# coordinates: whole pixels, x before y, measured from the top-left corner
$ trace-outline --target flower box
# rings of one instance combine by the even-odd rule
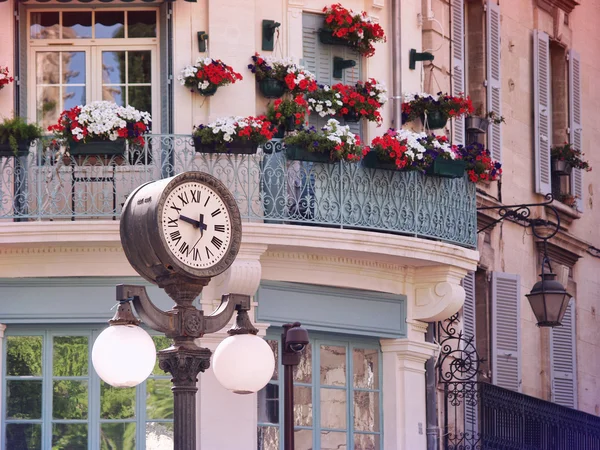
[[[285,92],[286,88],[285,84],[281,81],[273,78],[266,78],[258,82],[259,90],[264,97],[270,99],[276,99],[282,97]]]
[[[553,175],[563,176],[567,176],[571,174],[573,167],[568,161],[563,160],[559,160],[555,158],[551,158],[551,167]]]
[[[467,132],[474,133],[486,133],[489,125],[489,119],[483,117],[473,116],[465,117],[465,128]]]
[[[72,156],[83,155],[101,155],[108,156],[123,155],[126,149],[126,140],[120,138],[115,141],[96,139],[86,142],[71,142],[69,145],[69,152]]]
[[[448,117],[444,115],[441,111],[432,111],[427,113],[427,117],[425,120],[425,115],[421,115],[421,120],[423,125],[426,129],[431,130],[440,129],[445,127],[447,123]]]
[[[375,151],[369,151],[363,159],[363,163],[364,167],[375,169],[390,170],[396,171],[400,170],[393,161],[384,161],[380,160]]]
[[[195,151],[200,153],[221,154],[255,154],[257,151],[258,145],[252,142],[238,141],[233,141],[230,143],[226,144],[226,151],[219,150],[216,143],[203,144],[201,138],[195,136],[193,139]]]
[[[309,162],[332,163],[329,153],[311,152],[305,148],[291,145],[285,147],[286,156],[288,160],[305,161]]]
[[[466,169],[466,162],[461,160],[456,160],[440,158],[436,158],[430,166],[426,170],[426,175],[432,175],[447,178],[460,178],[464,176]]]
[[[346,39],[335,36],[331,30],[323,29],[325,28],[320,28],[318,32],[319,34],[319,39],[322,44],[331,45],[344,46],[351,47],[355,47],[351,42]]]
[[[19,140],[17,143],[17,150],[15,154],[9,143],[0,144],[0,157],[4,157],[21,156],[27,155],[30,151],[31,141]]]

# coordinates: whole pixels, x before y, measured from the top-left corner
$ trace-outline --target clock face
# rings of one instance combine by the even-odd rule
[[[223,201],[216,191],[202,183],[191,181],[176,186],[167,196],[162,211],[161,222],[164,239],[171,253],[180,261],[187,266],[198,269],[204,269],[214,266],[226,255],[231,243],[232,228],[230,215]]]

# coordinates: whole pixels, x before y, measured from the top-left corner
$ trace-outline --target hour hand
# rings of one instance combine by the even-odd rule
[[[181,220],[188,223],[193,225],[195,228],[199,228],[200,226],[200,222],[191,218],[181,215],[179,216],[179,220]]]
[[[207,229],[207,225],[204,222],[204,215],[202,214],[200,214],[200,219],[198,223],[198,225],[202,231]]]

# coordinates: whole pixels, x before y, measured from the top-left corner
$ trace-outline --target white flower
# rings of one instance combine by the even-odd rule
[[[206,59],[205,57],[203,61],[204,65],[210,65],[212,63],[212,59],[207,57]]]

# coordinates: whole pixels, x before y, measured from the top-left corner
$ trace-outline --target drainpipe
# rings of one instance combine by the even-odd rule
[[[439,450],[439,434],[437,408],[437,391],[435,365],[436,359],[433,357],[426,362],[425,367],[426,371],[425,375],[426,381],[426,415],[427,427],[426,431],[427,435],[427,450]],[[434,343],[434,331],[435,323],[429,323],[425,338],[427,342]]]
[[[392,0],[392,36],[391,40],[392,50],[392,109],[392,124],[394,128],[398,129],[402,126],[401,117],[402,89],[401,50],[401,35],[400,31],[401,17],[401,0]]]

